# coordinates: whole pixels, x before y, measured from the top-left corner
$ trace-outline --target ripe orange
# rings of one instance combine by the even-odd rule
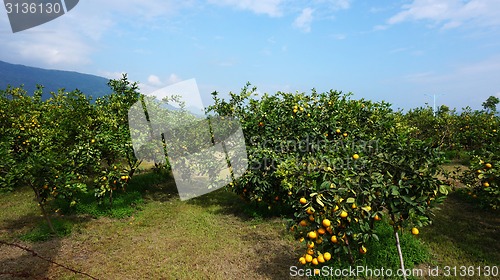
[[[308,253],[305,257],[306,262],[310,263],[313,259],[314,258],[310,255]]]
[[[314,220],[315,222],[315,219],[313,215],[310,215],[309,218],[309,220],[313,222]]]
[[[328,228],[331,224],[330,220],[326,219],[325,218],[322,222],[322,225],[326,228]]]
[[[313,241],[309,242],[308,241],[307,247],[312,249],[313,247],[314,249],[314,245],[315,245]]]
[[[346,218],[348,215],[349,214],[345,211],[342,211],[340,215],[341,218]]]
[[[306,259],[304,257],[300,257],[299,259],[299,263],[301,263],[303,265],[307,264],[306,263]]]
[[[324,263],[325,261],[324,256],[323,255],[319,255],[317,258],[318,262],[320,263]]]
[[[306,204],[307,202],[306,198],[302,197],[303,198],[299,198],[301,199],[299,200],[302,205]]]
[[[323,228],[319,228],[318,230],[318,234],[322,235],[326,233],[326,230]]]
[[[415,227],[411,229],[412,234],[414,235],[418,235],[419,234],[419,230]]]
[[[331,254],[328,252],[326,252],[323,254],[324,258],[325,261],[329,261],[331,258]]]
[[[308,209],[307,207],[306,213],[310,215],[312,215],[314,212],[310,206]]]
[[[307,221],[305,220],[301,220],[303,221],[300,221],[299,225],[302,226],[307,226]]]
[[[339,207],[340,206],[336,205],[335,206],[333,210],[334,212],[338,211]]]
[[[484,182],[483,185],[485,187],[489,187],[490,186],[488,182]]]
[[[312,260],[312,264],[314,265],[318,265],[318,259],[317,258],[313,258]]]
[[[359,250],[360,253],[362,254],[366,254],[367,252],[367,248],[363,245],[362,245]]]
[[[357,207],[357,206],[354,202],[351,207],[352,209],[356,209]]]
[[[381,219],[379,215],[378,214],[374,216],[374,220],[376,221],[380,221]]]
[[[345,137],[349,136],[348,135],[348,133],[344,132],[343,135]]]
[[[341,130],[340,129],[336,129],[336,133],[339,134],[341,133]]]
[[[316,239],[317,237],[317,236],[316,232],[312,231],[308,233],[308,237],[311,239]]]
[[[485,166],[485,167],[489,169],[493,167],[492,166],[490,163],[486,163]]]
[[[307,250],[307,254],[312,255],[314,255],[314,250],[312,248],[308,248]]]
[[[331,242],[333,243],[337,243],[338,241],[337,236],[333,235],[331,238]]]
[[[357,154],[355,154],[352,156],[354,160],[355,160],[359,159],[359,155]]]

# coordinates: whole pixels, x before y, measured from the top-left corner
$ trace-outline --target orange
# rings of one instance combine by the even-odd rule
[[[319,228],[318,230],[318,234],[322,235],[326,233],[326,230],[323,228]]]
[[[325,261],[324,256],[323,255],[319,255],[317,258],[318,262],[320,263],[324,263]]]
[[[313,247],[314,249],[314,242],[310,241],[312,242],[308,242],[307,247],[312,249]]]
[[[302,197],[303,198],[299,198],[301,199],[299,200],[302,205],[306,204],[307,202],[306,198]]]
[[[325,252],[323,255],[325,261],[329,261],[331,258],[331,254],[329,252]]]
[[[338,242],[337,235],[336,237],[335,235],[331,237],[331,242],[333,243],[337,243]]]
[[[315,222],[315,219],[313,215],[310,215],[309,218],[309,220],[313,222],[314,220]]]
[[[326,228],[328,228],[331,224],[330,220],[326,219],[325,218],[322,222],[322,225]]]
[[[418,235],[419,234],[419,230],[415,227],[411,229],[412,234],[414,235]]]
[[[300,221],[299,225],[300,223],[300,226],[307,226],[307,221],[305,220],[301,220],[303,221]]]
[[[307,254],[312,255],[314,255],[314,250],[312,248],[308,248],[310,249],[307,249]]]
[[[484,182],[483,185],[485,187],[489,187],[490,186],[488,182]]]
[[[306,213],[310,215],[312,215],[314,212],[310,206],[308,209],[307,207]]]
[[[345,211],[342,211],[340,215],[341,218],[346,218],[348,215],[349,214]]]
[[[489,169],[493,167],[492,166],[490,163],[486,163],[485,166],[485,167]]]
[[[355,154],[352,156],[354,160],[355,160],[359,159],[359,155],[357,154]]]
[[[375,222],[376,221],[380,221],[381,220],[380,216],[376,215],[374,217]]]
[[[312,261],[313,259],[314,258],[310,255],[308,253],[305,257],[306,262],[308,262],[308,263]]]
[[[366,254],[367,252],[367,248],[363,245],[362,245],[359,250],[360,253],[362,254]]]
[[[316,232],[312,231],[308,233],[308,237],[311,239],[316,239],[317,237],[317,236]]]
[[[312,264],[314,265],[318,265],[318,259],[317,258],[313,258],[312,260]]]
[[[356,209],[357,207],[357,206],[354,202],[351,207],[352,209]]]
[[[304,257],[300,257],[299,260],[299,262],[303,265],[307,264],[306,263],[306,259]]]

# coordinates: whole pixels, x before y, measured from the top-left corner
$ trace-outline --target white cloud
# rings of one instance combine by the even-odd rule
[[[295,27],[303,31],[304,32],[310,32],[311,30],[311,24],[313,20],[313,9],[309,8],[304,8],[301,13],[295,20],[293,24]]]
[[[102,76],[109,79],[118,79],[122,78],[123,74],[126,74],[126,72],[122,71],[123,72],[118,72],[102,71],[98,71],[98,75]]]
[[[163,83],[158,76],[154,75],[150,75],[147,80],[150,85],[157,86],[162,86],[163,84]]]
[[[335,34],[331,36],[333,36],[333,38],[335,38],[337,40],[343,40],[347,38],[348,37],[344,34]]]
[[[351,4],[352,0],[317,0],[314,2],[321,3],[326,3],[330,9],[336,10],[343,9],[349,9]]]
[[[280,7],[282,0],[260,0],[256,1],[252,0],[208,0],[209,3],[222,6],[232,6],[242,10],[249,10],[257,14],[266,14],[272,17],[277,17],[281,16],[283,12]]]
[[[388,29],[389,26],[387,25],[377,25],[373,27],[373,30],[376,31],[380,31]]]
[[[418,21],[422,20],[429,21],[439,27],[445,29],[458,28],[466,23],[481,27],[488,26],[500,26],[500,17],[497,16],[500,9],[500,1],[496,0],[471,0],[467,1],[461,0],[414,0],[409,4],[403,5],[400,12],[388,19],[388,24],[397,24],[402,22],[414,20]]]
[[[167,81],[168,84],[174,84],[182,81],[182,80],[179,76],[174,73],[171,73]]]
[[[133,0],[125,1],[111,0],[105,1],[89,0],[80,2],[77,6],[69,12],[61,17],[47,23],[19,33],[12,34],[7,17],[0,17],[0,60],[47,68],[55,68],[65,70],[81,70],[92,63],[91,55],[103,47],[101,43],[103,37],[112,30],[117,33],[124,32],[120,27],[124,19],[136,22],[147,22],[148,26],[154,26],[155,21],[163,21],[180,10],[193,6],[193,0],[179,2],[171,0],[151,0],[147,1]]]
[[[31,30],[16,34],[15,40],[7,40],[4,38],[11,38],[12,34],[0,35],[0,48],[1,52],[0,59],[7,61],[14,57],[18,62],[22,63],[32,61],[38,61],[36,66],[52,68],[64,68],[68,65],[85,65],[90,63],[89,55],[93,52],[93,47],[87,44],[83,38],[69,28],[63,27],[54,30],[40,27],[35,30]]]

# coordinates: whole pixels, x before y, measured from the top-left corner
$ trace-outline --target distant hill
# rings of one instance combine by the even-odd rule
[[[51,91],[57,92],[59,89],[63,88],[67,91],[79,90],[88,96],[91,96],[94,100],[99,97],[109,94],[111,91],[107,84],[109,79],[93,75],[79,73],[70,71],[50,70],[21,65],[11,64],[6,62],[0,61],[0,90],[6,89],[8,85],[18,87],[24,84],[24,89],[31,95],[36,88],[36,84],[44,85],[44,90],[43,99],[48,98]]]

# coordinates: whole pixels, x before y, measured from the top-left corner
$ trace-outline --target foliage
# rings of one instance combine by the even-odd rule
[[[100,200],[106,196],[111,204],[114,190],[124,190],[138,165],[131,146],[127,120],[127,110],[138,98],[137,85],[129,83],[125,75],[122,79],[110,81],[109,85],[113,91],[109,96],[96,100],[95,104],[78,90],[70,92],[59,91],[50,93],[50,97],[42,101],[43,89],[40,85],[31,97],[21,88],[10,88],[0,91],[0,153],[4,160],[0,167],[0,189],[9,190],[22,186],[31,186],[42,212],[46,218],[50,228],[53,228],[44,207],[52,199],[64,200],[70,206],[76,205],[79,194],[93,191]]]
[[[435,178],[442,157],[438,150],[432,147],[425,141],[412,138],[413,128],[400,122],[400,116],[392,111],[389,104],[350,99],[350,95],[334,91],[319,93],[313,90],[312,94],[279,92],[275,95],[264,95],[258,100],[250,98],[255,92],[255,88],[249,89],[248,84],[239,95],[231,93],[229,101],[222,100],[214,93],[215,104],[207,110],[218,115],[239,118],[242,124],[249,156],[249,169],[230,189],[249,200],[267,204],[270,209],[279,205],[286,205],[295,211],[291,227],[299,240],[307,240],[306,254],[302,256],[308,263],[328,252],[337,255],[345,255],[352,264],[361,249],[366,254],[366,243],[379,238],[374,225],[376,220],[387,214],[395,230],[429,224],[431,209],[442,201],[449,189]]]

